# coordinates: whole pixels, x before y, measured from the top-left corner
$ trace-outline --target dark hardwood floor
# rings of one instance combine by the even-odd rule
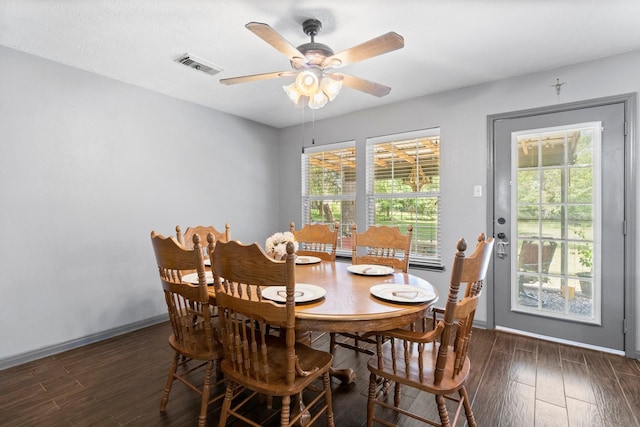
[[[200,397],[179,383],[174,384],[166,415],[160,415],[158,408],[172,353],[167,343],[169,325],[164,323],[26,364],[0,371],[0,426],[187,426],[196,425]],[[478,426],[596,426],[619,427],[640,426],[640,361],[499,332],[475,329],[470,354],[473,369],[467,385]],[[336,355],[336,365],[340,367],[355,367],[357,382],[350,386],[342,386],[337,380],[333,381],[334,413],[337,427],[363,426],[365,422],[368,375],[366,364],[368,356],[339,348]],[[402,405],[426,413],[436,411],[433,397],[404,388]],[[264,420],[264,425],[278,425],[275,411],[267,409],[263,403],[257,402],[253,410]],[[214,404],[209,408],[208,425],[217,426],[219,404]],[[328,337],[320,335],[313,346],[328,348]],[[415,426],[414,420],[404,420],[402,426]]]

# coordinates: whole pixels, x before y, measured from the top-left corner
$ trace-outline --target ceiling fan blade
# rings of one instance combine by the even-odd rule
[[[287,56],[293,62],[301,65],[306,63],[306,57],[295,47],[284,38],[280,34],[267,24],[256,22],[250,22],[244,26],[277,50]]]
[[[258,74],[236,77],[228,78],[224,79],[220,79],[220,84],[230,85],[270,79],[277,78],[292,76],[298,75],[297,73],[292,71],[282,71],[280,72],[275,72]]]
[[[332,75],[342,76],[342,83],[343,85],[378,97],[382,97],[386,95],[390,92],[391,88],[377,83],[371,82],[361,78],[353,76],[340,73],[333,73]]]
[[[328,57],[322,62],[322,68],[337,68],[373,57],[399,49],[404,47],[404,38],[400,35],[394,32],[390,32],[380,36]]]

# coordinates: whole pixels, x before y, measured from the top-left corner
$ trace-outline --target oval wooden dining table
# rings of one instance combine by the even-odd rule
[[[297,284],[309,284],[321,287],[327,292],[323,297],[315,301],[296,304],[296,340],[310,344],[310,332],[367,332],[388,330],[403,327],[422,319],[430,308],[438,300],[438,292],[428,281],[407,273],[396,272],[385,275],[371,275],[355,274],[348,271],[351,262],[339,262],[324,261],[314,264],[297,264],[295,270],[295,279]],[[416,303],[398,303],[381,299],[372,295],[370,291],[371,287],[378,284],[401,284],[418,286],[433,293],[434,297],[428,301]],[[351,369],[334,370],[331,374],[345,383],[354,382],[354,375]],[[213,301],[215,297],[215,290],[210,286],[210,295]]]
[[[425,313],[438,298],[437,290],[427,281],[411,274],[398,272],[386,275],[369,275],[355,274],[348,271],[350,263],[322,261],[316,264],[308,264],[296,265],[296,283],[312,284],[325,288],[326,295],[318,301],[296,305],[296,330],[303,332],[308,331],[331,332],[364,332],[388,330],[405,326],[424,317]],[[378,284],[405,284],[417,286],[433,293],[434,298],[426,302],[418,303],[398,303],[381,299],[372,295],[370,291],[371,287]]]

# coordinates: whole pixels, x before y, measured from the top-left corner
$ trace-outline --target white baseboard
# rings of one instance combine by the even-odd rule
[[[496,330],[535,338],[544,340],[568,345],[578,347],[624,356],[626,355],[624,351],[617,350],[608,348],[602,347],[556,338],[522,331],[498,326],[496,326]]]

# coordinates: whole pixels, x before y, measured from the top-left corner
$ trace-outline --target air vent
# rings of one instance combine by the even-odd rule
[[[189,67],[203,72],[210,75],[215,75],[224,70],[224,68],[207,62],[193,55],[187,53],[176,60],[178,62]]]

